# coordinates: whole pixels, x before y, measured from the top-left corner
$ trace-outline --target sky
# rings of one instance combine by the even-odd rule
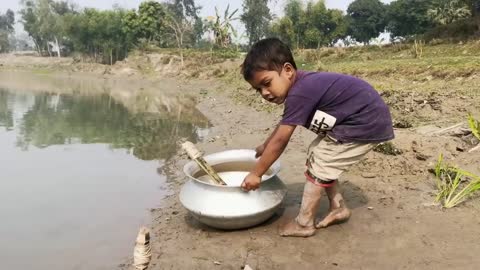
[[[228,4],[231,10],[238,8],[240,13],[242,9],[242,0],[232,0],[228,1],[222,0],[196,0],[197,5],[202,7],[200,15],[203,17],[215,15],[215,6],[217,6],[220,12],[224,11]],[[76,3],[81,7],[93,7],[101,9],[110,9],[115,3],[125,8],[137,8],[142,0],[70,0],[70,2]],[[7,9],[11,9],[16,12],[20,9],[19,0],[0,0],[0,13],[4,14]],[[354,0],[326,0],[326,6],[331,9],[335,8],[336,9],[346,10],[348,6]],[[270,7],[273,13],[281,16],[285,0],[271,0]],[[239,33],[243,33],[244,31],[243,25],[238,21],[233,24],[237,29]],[[16,25],[17,32],[21,31],[24,28],[20,25]],[[380,0],[386,4],[393,0]]]

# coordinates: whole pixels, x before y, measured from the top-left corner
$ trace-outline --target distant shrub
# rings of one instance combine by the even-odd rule
[[[218,49],[213,51],[216,58],[217,57],[223,59],[235,59],[239,57],[241,52],[235,49]]]
[[[479,31],[478,26],[473,19],[465,19],[467,20],[462,20],[446,25],[441,25],[434,28],[424,34],[424,39],[427,41],[431,41],[435,39],[445,39],[454,41],[459,40],[466,40],[475,35],[475,33]]]

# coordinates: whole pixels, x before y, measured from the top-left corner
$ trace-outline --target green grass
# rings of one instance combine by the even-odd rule
[[[473,135],[479,140],[480,140],[480,122],[474,119],[472,115],[470,114],[469,113],[468,120],[469,126],[471,130]]]
[[[340,72],[355,75],[371,76],[371,75],[394,76],[431,76],[435,78],[444,78],[467,77],[480,70],[480,44],[473,42],[460,45],[459,44],[423,45],[423,52],[421,57],[417,57],[412,45],[408,44],[384,46],[384,47],[375,46],[344,48],[324,48],[317,50],[300,50],[295,52],[295,56],[297,60],[299,67],[306,70]]]
[[[446,208],[452,208],[464,202],[475,194],[480,188],[480,176],[474,175],[474,174],[453,166],[445,164],[441,155],[435,167],[436,184],[438,190],[436,198],[436,202],[440,202]]]

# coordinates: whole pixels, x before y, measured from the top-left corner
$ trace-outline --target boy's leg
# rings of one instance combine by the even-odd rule
[[[321,196],[321,194],[324,189],[323,187],[316,185],[309,181],[307,181],[305,185],[304,190],[301,206],[299,213],[297,217],[279,226],[279,234],[282,236],[305,237],[311,236],[315,234],[315,227],[314,225],[316,212],[317,212]]]
[[[333,224],[345,221],[350,217],[351,213],[347,207],[338,187],[338,179],[340,175],[353,165],[361,160],[375,145],[369,143],[365,144],[357,143],[339,143],[333,138],[326,136],[323,140],[315,142],[311,148],[307,164],[307,174],[318,183],[331,183],[324,186],[330,202],[330,210],[327,216],[321,221],[316,224],[316,228],[323,228]]]
[[[330,202],[330,207],[328,215],[322,220],[317,222],[315,226],[317,228],[324,228],[334,224],[337,224],[348,220],[351,214],[350,211],[346,205],[342,195],[339,191],[338,182],[339,181],[335,181],[333,185],[325,188],[328,197]]]

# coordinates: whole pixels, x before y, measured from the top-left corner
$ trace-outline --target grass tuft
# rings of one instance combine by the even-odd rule
[[[444,163],[442,154],[435,167],[436,184],[438,191],[436,198],[436,202],[441,202],[444,208],[452,208],[462,203],[473,195],[477,191],[480,189],[480,177],[474,174],[453,166]]]
[[[473,135],[479,140],[480,140],[480,122],[474,119],[472,115],[470,114],[469,113],[468,120],[469,126],[471,130]]]

